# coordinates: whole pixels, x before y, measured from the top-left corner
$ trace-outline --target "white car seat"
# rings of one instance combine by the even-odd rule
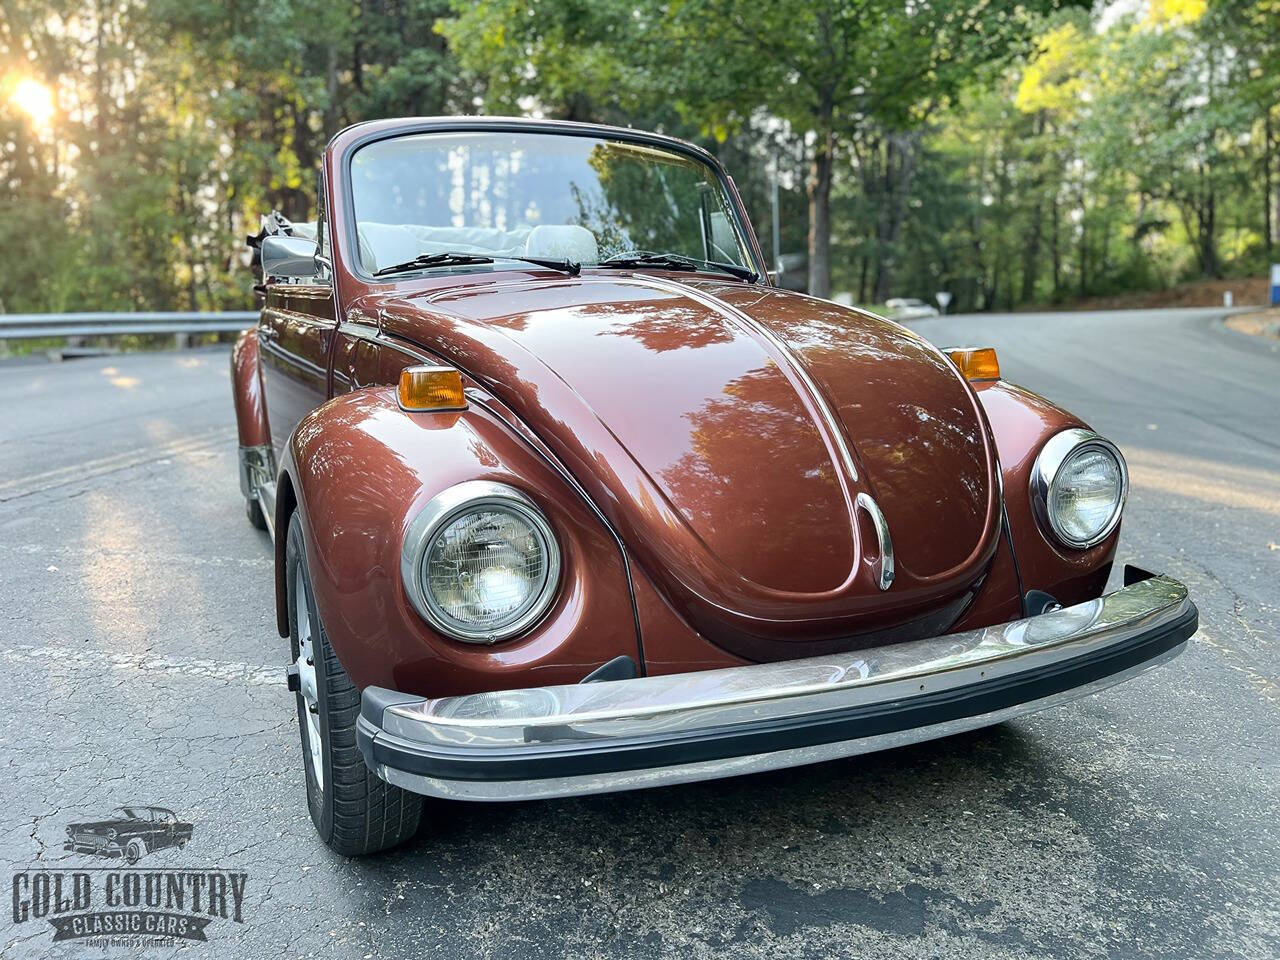
[[[545,258],[567,259],[594,263],[599,254],[594,234],[584,228],[571,225],[545,225],[532,228],[520,227],[513,230],[479,227],[426,226],[413,224],[389,224],[367,221],[359,224],[358,236],[361,265],[370,273],[389,265],[408,261],[420,255],[447,252],[461,252],[494,257],[521,255]]]
[[[599,254],[596,238],[588,229],[575,225],[539,225],[532,229],[525,242],[524,256],[552,259],[565,259],[581,263],[597,263]]]

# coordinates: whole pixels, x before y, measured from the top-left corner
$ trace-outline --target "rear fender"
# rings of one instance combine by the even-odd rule
[[[271,440],[259,364],[259,353],[257,329],[253,328],[242,332],[236,339],[231,356],[231,377],[239,443],[241,447],[258,447],[269,445]]]
[[[285,453],[280,484],[296,497],[317,606],[335,652],[358,688],[375,685],[431,697],[528,686],[576,682],[617,655],[639,656],[629,581],[618,544],[577,492],[535,451],[499,419],[475,405],[461,412],[408,413],[400,409],[393,387],[375,386],[344,394],[315,409],[300,422]],[[531,497],[547,517],[562,549],[562,567],[557,596],[547,616],[525,635],[490,646],[452,640],[433,629],[415,612],[400,577],[400,553],[408,525],[430,499],[448,487],[469,480],[489,480],[511,485]],[[282,580],[277,578],[277,608],[284,604]]]

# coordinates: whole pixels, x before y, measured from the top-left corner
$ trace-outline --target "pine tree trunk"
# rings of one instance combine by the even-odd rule
[[[808,185],[809,203],[809,225],[808,248],[809,272],[808,291],[810,295],[828,299],[831,291],[830,268],[830,198],[833,166],[834,134],[829,131],[821,136],[815,148]]]
[[[328,103],[324,115],[325,140],[331,139],[338,129],[338,108],[337,104],[338,92],[337,50],[335,45],[331,43],[327,51],[326,78],[326,86]]]
[[[1272,259],[1274,239],[1273,207],[1274,201],[1274,193],[1271,158],[1273,139],[1273,132],[1270,106],[1264,110],[1264,133],[1262,162],[1263,176],[1264,243],[1268,262]]]
[[[1062,261],[1060,243],[1059,205],[1055,196],[1051,204],[1051,249],[1053,298],[1057,300],[1061,286]]]
[[[1038,200],[1032,211],[1032,225],[1031,232],[1024,255],[1020,299],[1021,303],[1026,304],[1034,301],[1035,287],[1039,265],[1039,255],[1041,240],[1041,206]]]
[[[885,171],[886,201],[882,208],[885,220],[882,232],[884,246],[881,252],[874,296],[876,303],[884,302],[890,295],[897,263],[898,249],[906,216],[907,202],[914,180],[920,150],[920,134],[891,134],[887,139],[887,153]]]

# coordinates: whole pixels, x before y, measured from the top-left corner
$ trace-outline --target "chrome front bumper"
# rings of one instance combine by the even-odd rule
[[[1182,583],[1156,575],[1093,601],[994,627],[824,657],[664,676],[514,690],[432,699],[371,687],[364,690],[357,736],[367,764],[388,782],[426,795],[469,800],[520,800],[616,791],[741,774],[833,759],[954,734],[1032,712],[1104,689],[1178,655],[1198,626],[1198,612]]]

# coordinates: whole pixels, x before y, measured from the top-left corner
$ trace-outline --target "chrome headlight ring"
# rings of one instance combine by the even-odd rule
[[[530,497],[515,488],[502,483],[476,480],[456,484],[433,497],[411,521],[402,544],[401,575],[406,592],[416,612],[444,636],[470,643],[490,644],[514,637],[532,628],[547,612],[556,596],[561,565],[560,547],[548,521]],[[425,561],[438,536],[449,528],[452,523],[467,514],[481,512],[487,508],[514,515],[529,526],[542,551],[542,574],[532,595],[507,619],[493,626],[470,627],[447,613],[435,599],[426,583]]]
[[[1120,520],[1127,497],[1129,479],[1126,461],[1116,445],[1092,431],[1081,428],[1070,428],[1056,434],[1046,442],[1037,457],[1032,470],[1030,482],[1030,495],[1034,513],[1043,530],[1060,544],[1073,549],[1086,549],[1100,543],[1114,531]],[[1060,528],[1051,508],[1051,495],[1063,465],[1076,456],[1091,449],[1103,451],[1116,462],[1119,475],[1119,491],[1107,522],[1086,540],[1073,536]]]

